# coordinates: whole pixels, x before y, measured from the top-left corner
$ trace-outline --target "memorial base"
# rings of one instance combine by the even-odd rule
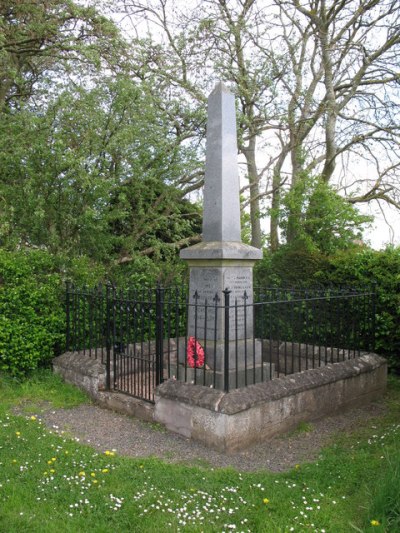
[[[233,340],[229,342],[229,369],[233,370],[237,369],[240,370],[262,364],[262,342],[258,339],[244,339],[242,340]],[[225,343],[221,339],[214,342],[209,340],[197,339],[198,342],[204,350],[205,354],[204,360],[206,367],[213,370],[222,371],[224,367],[225,355]],[[187,359],[186,352],[186,342],[185,338],[180,338],[178,342],[178,362],[184,366]]]
[[[220,371],[216,371],[209,369],[185,367],[181,364],[176,367],[176,365],[171,365],[171,374],[175,376],[176,380],[204,386],[221,390],[225,390],[224,373]],[[229,371],[229,390],[240,388],[270,380],[274,377],[275,364],[264,363],[258,365],[236,370]]]

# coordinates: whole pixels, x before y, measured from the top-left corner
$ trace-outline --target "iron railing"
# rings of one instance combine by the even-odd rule
[[[189,295],[187,288],[144,288],[137,290],[118,290],[110,285],[88,289],[68,284],[66,294],[67,328],[67,351],[75,351],[99,359],[106,367],[107,387],[150,401],[154,401],[154,390],[164,379],[175,379],[227,391],[289,374],[338,362],[359,356],[361,351],[374,351],[375,295],[373,290],[358,291],[350,289],[284,289],[280,288],[256,289],[252,299],[244,292],[241,298],[233,298],[229,289],[215,295],[211,301],[201,301],[197,293]]]

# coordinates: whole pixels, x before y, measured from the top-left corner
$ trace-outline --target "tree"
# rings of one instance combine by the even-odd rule
[[[135,39],[135,49],[141,52],[134,57],[139,71],[145,71],[195,107],[202,106],[213,76],[232,83],[239,99],[239,147],[246,161],[252,229],[252,243],[257,246],[261,243],[259,219],[268,198],[271,209],[271,248],[278,247],[280,200],[283,190],[294,187],[303,175],[319,175],[327,182],[335,184],[350,203],[385,201],[399,207],[397,170],[400,162],[396,149],[399,131],[396,115],[399,108],[398,96],[400,27],[396,0],[306,0],[272,0],[268,2],[255,0],[208,0],[189,7],[175,1],[172,6],[167,0],[123,0],[123,8],[136,26],[148,28],[146,39]],[[358,174],[354,179],[348,175],[350,165],[373,167],[374,177],[366,179]],[[157,40],[151,33],[153,28],[163,36]],[[286,237],[289,241],[297,238],[289,232]],[[262,161],[259,152],[264,151]]]
[[[348,172],[350,164],[373,163],[376,177],[371,181],[358,176],[353,183],[345,179],[342,184],[348,201],[353,203],[383,200],[400,208],[396,170],[399,166],[400,160],[392,151],[398,140],[399,128],[395,116],[399,109],[396,100],[390,102],[390,97],[398,98],[400,28],[398,22],[399,13],[396,1],[368,0],[340,2],[313,0],[301,3],[297,0],[274,0],[279,10],[279,20],[283,30],[279,46],[288,52],[287,75],[282,78],[286,93],[287,125],[282,145],[290,156],[291,170],[291,187],[295,187],[301,176],[317,170],[325,182],[331,182],[335,177],[334,171],[341,158],[348,158],[348,163],[341,169]],[[277,232],[277,220],[275,224],[270,230]],[[288,240],[296,236],[288,233]]]
[[[177,146],[168,124],[154,107],[144,84],[138,85],[125,76],[114,79],[105,78],[91,91],[77,86],[65,91],[49,104],[44,114],[28,110],[6,115],[0,125],[0,236],[3,245],[12,249],[16,247],[43,247],[54,253],[67,253],[74,256],[85,254],[97,260],[128,260],[134,252],[149,254],[171,248],[175,242],[191,238],[200,230],[198,209],[181,200],[174,183],[183,168],[190,167],[190,154]]]
[[[325,255],[333,255],[339,251],[356,247],[362,236],[362,232],[366,224],[372,221],[371,217],[360,214],[355,207],[338,194],[322,177],[311,177],[304,176],[282,197],[282,207],[280,215],[282,231],[285,237],[289,234],[297,236],[289,243],[296,248],[302,247],[310,251],[315,251]],[[294,228],[292,224],[298,224]]]
[[[122,41],[118,37],[118,30],[111,20],[102,15],[91,5],[83,6],[71,0],[33,0],[29,2],[18,0],[3,0],[0,4],[0,112],[6,107],[15,107],[27,100],[42,87],[47,92],[50,77],[56,85],[64,82],[66,77],[74,76],[78,80],[78,69],[84,66],[79,75],[87,74],[88,68],[92,76],[101,65],[114,68],[118,67],[116,48],[121,52]]]

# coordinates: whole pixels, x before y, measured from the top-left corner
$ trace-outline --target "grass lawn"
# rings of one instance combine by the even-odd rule
[[[228,531],[273,532],[305,531],[344,533],[355,531],[400,532],[400,380],[391,378],[387,397],[388,413],[352,435],[340,435],[332,447],[323,450],[317,462],[299,465],[291,471],[283,474],[273,474],[265,471],[254,473],[241,473],[234,470],[167,464],[155,458],[135,459],[117,456],[111,449],[100,453],[71,439],[53,434],[42,425],[39,416],[11,414],[15,406],[30,414],[34,409],[40,414],[40,402],[47,401],[56,406],[71,407],[87,400],[78,390],[61,383],[56,376],[44,372],[23,383],[0,379],[0,532],[155,532],[170,531],[217,532]]]

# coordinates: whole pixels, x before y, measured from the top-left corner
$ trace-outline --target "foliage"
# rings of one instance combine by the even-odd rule
[[[17,246],[44,247],[53,253],[67,253],[74,256],[87,255],[93,259],[107,262],[144,250],[159,257],[164,245],[190,237],[199,230],[200,217],[197,207],[182,199],[182,193],[175,187],[175,181],[191,164],[192,152],[186,148],[180,148],[162,115],[154,109],[155,100],[143,84],[139,87],[123,75],[112,80],[105,78],[92,89],[72,88],[62,93],[41,112],[27,109],[5,116],[0,123],[0,240],[2,245],[12,250]]]
[[[393,119],[398,113],[398,63],[400,40],[398,21],[398,0],[357,0],[317,2],[313,0],[271,0],[268,10],[263,0],[198,1],[189,4],[182,0],[167,2],[160,0],[121,0],[118,4],[132,30],[133,75],[139,78],[151,75],[156,84],[162,87],[167,101],[179,95],[187,108],[202,108],[215,80],[223,80],[236,95],[238,115],[238,147],[245,165],[243,175],[246,184],[243,189],[251,219],[252,245],[262,247],[260,219],[267,207],[271,207],[271,249],[278,248],[278,219],[281,193],[304,179],[310,173],[319,173],[325,182],[337,183],[340,178],[343,193],[351,203],[382,201],[397,207],[399,184],[398,129]],[[203,124],[188,120],[178,105],[171,121],[189,136],[202,136]],[[368,166],[368,177],[358,171]],[[200,178],[194,186],[203,185]],[[291,218],[297,218],[295,209]]]
[[[323,282],[362,287],[370,287],[375,284],[376,296],[376,339],[375,348],[376,352],[388,358],[393,371],[400,372],[400,334],[398,325],[400,321],[400,248],[389,247],[379,252],[371,249],[362,249],[355,252],[343,252],[330,260],[330,268],[325,272],[317,273],[316,279]]]
[[[282,208],[280,218],[283,234],[291,245],[299,247],[299,243],[304,247],[316,250],[326,255],[333,254],[337,251],[354,247],[354,241],[361,239],[365,224],[371,222],[372,218],[359,213],[357,209],[343,198],[327,183],[318,177],[304,176],[282,197]]]
[[[111,20],[102,15],[92,6],[84,6],[72,0],[48,0],[41,2],[16,2],[12,0],[3,0],[0,5],[0,78],[2,82],[0,88],[0,112],[19,108],[34,95],[42,99],[41,104],[46,105],[50,82],[58,87],[69,82],[71,77],[75,77],[75,83],[86,77],[88,73],[94,76],[99,67],[115,65],[115,57],[121,57],[122,43],[118,35],[118,30]]]
[[[180,259],[175,250],[170,250],[170,257],[161,259],[157,256],[153,258],[145,255],[135,254],[130,262],[125,264],[117,265],[113,265],[108,271],[107,280],[111,282],[118,287],[136,287],[147,286],[154,287],[159,283],[164,286],[187,284],[188,272],[186,264]]]
[[[264,257],[255,267],[255,279],[256,284],[264,287],[279,286],[283,287],[298,286],[307,286],[316,284],[316,273],[322,271],[327,268],[329,264],[328,258],[317,251],[312,249],[310,250],[298,243],[298,245],[282,247],[274,254],[264,250]]]
[[[255,271],[256,283],[265,286],[275,285],[282,286],[300,285],[311,286],[319,285],[324,286],[329,285],[354,287],[362,289],[369,288],[376,290],[376,313],[375,317],[376,331],[376,337],[375,348],[376,352],[388,358],[392,370],[400,373],[400,334],[398,326],[400,322],[400,248],[389,247],[380,251],[359,247],[339,252],[332,256],[325,256],[317,251],[291,247],[286,247],[273,254],[267,252]]]
[[[398,450],[396,454],[391,455],[385,454],[385,461],[386,464],[382,474],[378,478],[372,489],[372,502],[369,510],[369,516],[380,518],[373,523],[377,522],[382,526],[382,530],[387,532],[394,531],[400,531],[400,453]],[[371,520],[365,522],[365,531],[373,531],[376,527],[371,527]]]
[[[69,280],[79,286],[92,286],[109,281],[120,287],[155,286],[158,281],[164,285],[186,283],[186,266],[180,261],[155,261],[147,256],[136,256],[133,261],[123,265],[112,264],[109,269],[85,256],[73,257],[51,254],[45,250],[23,250],[12,252],[0,249],[0,370],[10,376],[22,376],[30,373],[39,367],[48,365],[53,357],[65,350],[65,312],[64,308],[65,290],[65,281]]]
[[[54,270],[54,263],[48,255],[38,252],[27,254],[9,254],[0,250],[0,370],[12,375],[18,376],[33,370],[40,364],[48,363],[55,353],[59,353],[63,343],[64,323],[63,309],[60,303],[62,296],[62,290],[59,276]]]

